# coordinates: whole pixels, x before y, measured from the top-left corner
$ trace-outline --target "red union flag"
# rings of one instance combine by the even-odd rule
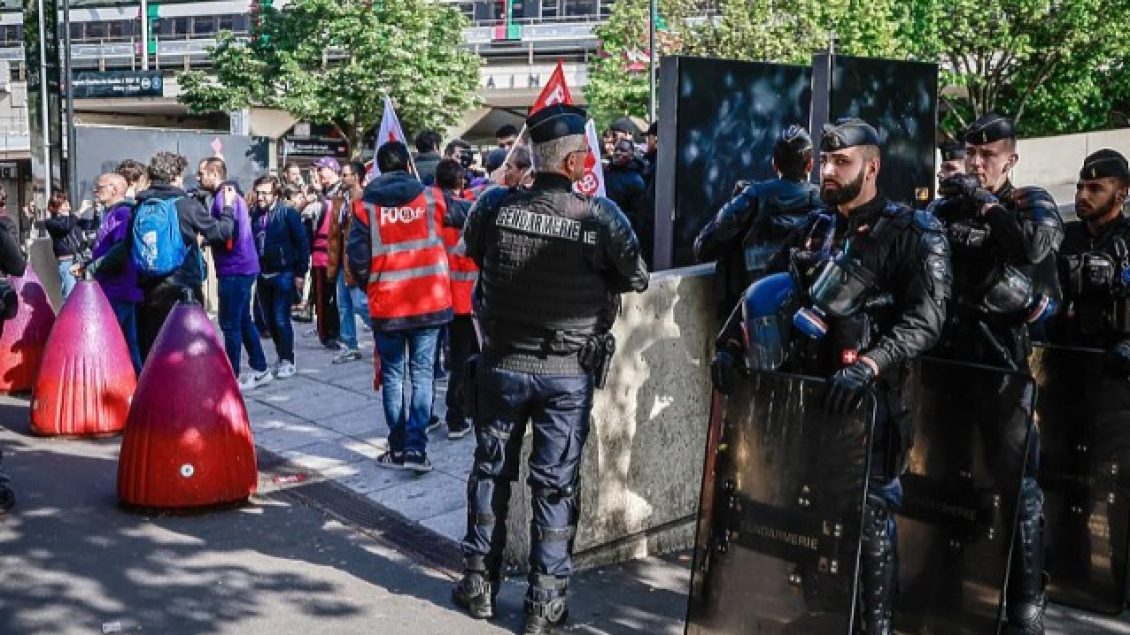
[[[602,166],[600,159],[600,148],[594,120],[589,119],[585,128],[589,152],[585,160],[585,173],[583,178],[574,184],[575,191],[586,196],[606,196],[605,184]]]
[[[570,92],[565,80],[562,62],[559,60],[549,80],[530,109],[528,115],[532,115],[545,107],[560,104],[572,105],[574,103]]]

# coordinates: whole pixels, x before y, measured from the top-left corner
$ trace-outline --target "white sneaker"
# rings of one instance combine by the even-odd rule
[[[269,368],[262,371],[256,371],[252,370],[242,376],[239,381],[239,387],[242,392],[246,392],[266,384],[274,379]]]
[[[280,379],[283,379],[292,377],[296,374],[297,370],[293,362],[286,360],[284,360],[279,362],[278,368],[275,376]]]

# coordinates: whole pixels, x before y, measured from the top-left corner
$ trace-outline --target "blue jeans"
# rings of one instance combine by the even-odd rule
[[[375,334],[377,352],[381,362],[381,389],[386,419],[390,432],[388,441],[390,450],[396,452],[414,451],[422,453],[426,451],[426,427],[430,417],[433,394],[433,365],[439,329],[433,327],[401,331],[379,332]],[[405,405],[404,385],[406,360],[411,384],[411,402]]]
[[[357,329],[354,315],[361,317],[364,323],[371,328],[371,322],[369,314],[368,300],[364,292],[358,288],[348,288],[345,283],[343,269],[339,267],[336,284],[337,303],[340,322],[340,339],[345,346],[351,349],[358,349]]]
[[[61,295],[63,302],[67,299],[77,283],[76,279],[71,272],[71,267],[76,263],[71,259],[58,261],[58,269],[61,287]]]
[[[293,273],[280,273],[268,278],[260,277],[258,281],[258,294],[263,315],[268,330],[274,343],[279,361],[294,362],[294,334],[291,318],[291,306],[295,284],[295,277]]]
[[[140,375],[142,364],[138,340],[137,323],[137,303],[133,302],[117,300],[111,300],[110,303],[123,334],[130,354],[132,364],[136,374]]]
[[[261,372],[267,369],[267,363],[258,334],[255,328],[251,313],[251,290],[255,279],[255,275],[225,275],[218,277],[218,287],[219,305],[218,322],[224,336],[225,349],[234,373],[238,377],[240,373],[242,346],[247,348],[249,356],[249,363],[253,370]]]

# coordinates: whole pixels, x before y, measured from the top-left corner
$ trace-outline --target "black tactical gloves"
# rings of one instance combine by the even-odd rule
[[[966,174],[958,174],[943,179],[939,185],[939,192],[942,196],[964,198],[973,202],[977,205],[978,209],[982,209],[987,206],[998,205],[999,201],[994,195],[980,185],[980,181],[975,176]]]
[[[871,365],[863,361],[859,361],[836,372],[828,381],[824,407],[828,413],[840,416],[847,414],[859,406],[867,390],[873,382],[876,375]]]

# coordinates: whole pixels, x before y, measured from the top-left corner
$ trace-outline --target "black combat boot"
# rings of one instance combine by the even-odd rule
[[[548,635],[555,632],[555,627],[564,624],[568,616],[568,609],[566,601],[567,580],[559,579],[551,576],[533,575],[534,584],[530,587],[525,600],[525,611],[526,617],[524,635]]]
[[[898,572],[894,530],[890,509],[885,502],[873,497],[868,497],[863,532],[861,560],[862,625],[859,631],[861,635],[892,635],[891,617]]]
[[[463,577],[451,592],[451,601],[455,602],[455,606],[467,611],[470,616],[480,619],[489,619],[494,617],[499,585],[501,581],[497,575],[491,575],[484,571],[476,571],[476,569],[468,569],[463,573]]]
[[[1012,570],[1010,574],[1006,613],[1008,622],[1004,630],[1005,635],[1044,635],[1044,614],[1047,602],[1045,590],[1043,523],[1042,509],[1043,503],[1042,493],[1032,485],[1026,482],[1022,490],[1022,499],[1019,514],[1019,519],[1012,558]]]

